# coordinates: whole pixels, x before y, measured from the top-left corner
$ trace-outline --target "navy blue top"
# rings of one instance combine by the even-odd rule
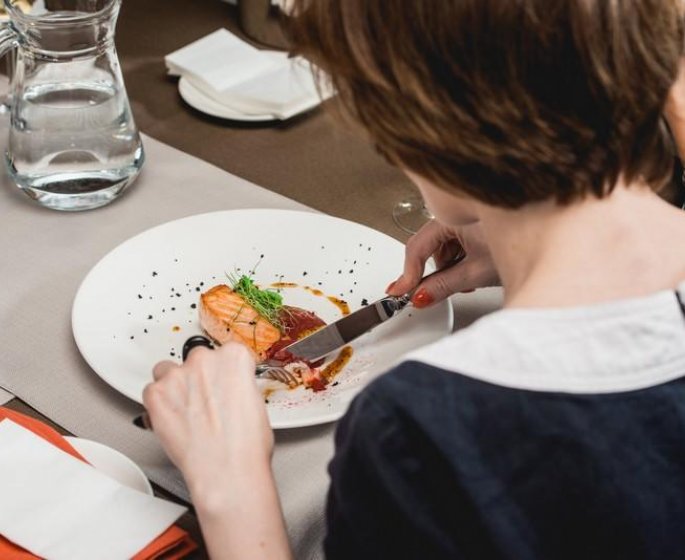
[[[640,390],[606,394],[568,394],[507,388],[417,362],[406,362],[372,383],[354,402],[337,429],[335,457],[330,465],[331,485],[328,502],[328,534],[324,545],[328,559],[466,558],[471,559],[668,559],[685,557],[685,382],[682,378]]]

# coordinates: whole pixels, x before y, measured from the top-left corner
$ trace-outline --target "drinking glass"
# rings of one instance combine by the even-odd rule
[[[417,195],[412,195],[397,202],[393,208],[392,216],[394,221],[399,228],[408,233],[413,234],[417,232],[421,227],[433,218],[432,214],[427,209],[421,196]]]
[[[3,0],[10,21],[0,24],[0,56],[15,47],[17,54],[11,94],[10,128],[6,162],[9,174],[18,187],[40,204],[49,208],[72,211],[96,208],[112,201],[136,178],[144,162],[144,149],[132,116],[114,44],[114,32],[121,0],[41,0],[34,2],[30,12],[24,14],[20,8],[21,0]]]

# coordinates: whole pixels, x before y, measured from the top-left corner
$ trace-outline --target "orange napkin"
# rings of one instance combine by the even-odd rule
[[[172,526],[132,558],[137,560],[179,560],[198,547],[186,532],[176,526]],[[42,438],[51,443],[63,451],[85,462],[84,458],[55,430],[40,421],[0,406],[0,421],[8,419],[31,431]],[[0,536],[0,560],[34,560],[38,557]]]

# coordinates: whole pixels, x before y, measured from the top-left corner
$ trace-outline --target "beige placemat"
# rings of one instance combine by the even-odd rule
[[[0,353],[0,385],[69,431],[79,436],[99,441],[123,452],[140,465],[152,481],[181,498],[189,498],[180,474],[168,461],[152,433],[142,431],[131,424],[131,419],[142,411],[140,406],[122,396],[99,379],[82,359],[72,338],[70,316],[72,301],[81,280],[102,256],[128,238],[155,225],[186,216],[215,210],[257,207],[307,210],[302,205],[268,191],[150,138],[144,137],[147,161],[140,179],[121,199],[102,209],[80,213],[63,213],[42,209],[12,185],[4,172],[0,178],[0,255],[0,276],[3,288],[0,292],[0,322],[3,326],[2,349]],[[273,466],[296,558],[318,558],[323,530],[323,510],[328,479],[325,470],[333,448],[333,425],[277,432]],[[4,150],[7,125],[3,116],[0,125],[0,149]]]

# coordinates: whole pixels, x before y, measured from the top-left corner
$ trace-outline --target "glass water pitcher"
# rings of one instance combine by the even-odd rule
[[[25,0],[2,0],[10,21],[0,24],[0,56],[16,47],[16,62],[7,102],[10,106],[10,128],[6,159],[8,173],[17,186],[42,205],[54,209],[72,211],[96,208],[112,201],[136,178],[144,162],[144,149],[132,116],[114,44],[114,29],[122,0],[34,0],[28,8]]]

